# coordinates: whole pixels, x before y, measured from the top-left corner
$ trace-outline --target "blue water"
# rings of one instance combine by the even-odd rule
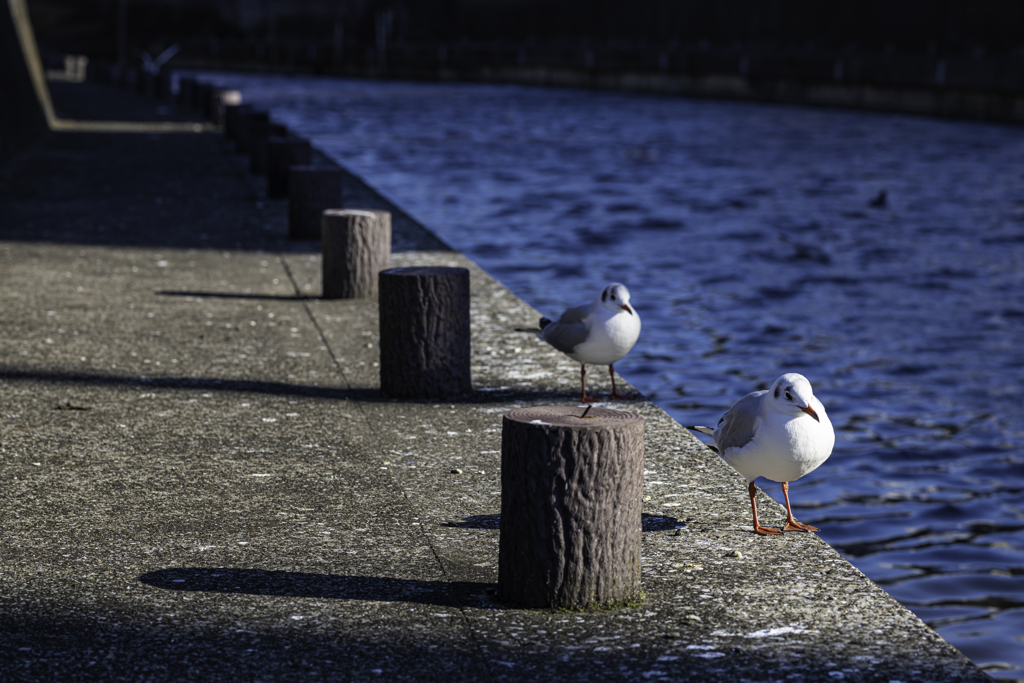
[[[246,97],[364,178],[539,309],[550,315],[595,297],[610,280],[627,283],[644,324],[641,341],[616,369],[682,423],[713,425],[736,399],[791,370],[808,376],[838,431],[833,457],[790,489],[798,518],[820,527],[822,537],[997,679],[1024,679],[1024,178],[1024,128],[861,112],[555,89],[206,74],[202,78],[242,89]],[[767,492],[781,500],[779,485],[764,481]]]

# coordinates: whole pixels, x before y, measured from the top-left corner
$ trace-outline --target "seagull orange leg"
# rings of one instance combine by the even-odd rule
[[[638,397],[634,395],[622,395],[618,394],[616,390],[615,379],[615,372],[613,366],[613,364],[609,364],[609,369],[611,377],[612,388],[611,399],[632,400]]]
[[[787,515],[787,523],[783,530],[808,532],[813,531],[818,531],[819,529],[815,527],[797,522],[793,517],[788,493],[789,487],[789,482],[783,482],[782,487],[786,503]]]
[[[581,364],[581,385],[582,391],[581,398],[581,402],[586,403],[592,403],[599,402],[600,399],[588,397],[586,394],[585,385],[585,377],[586,373],[585,368],[585,364]]]
[[[782,531],[776,528],[763,527],[759,525],[755,497],[757,489],[753,481],[751,481],[748,488],[753,512],[753,519],[754,531],[759,535],[781,535]]]

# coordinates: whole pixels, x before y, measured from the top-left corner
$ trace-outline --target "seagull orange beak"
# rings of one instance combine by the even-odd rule
[[[621,308],[632,315],[633,313],[632,309],[630,308],[628,304],[623,304],[625,305],[621,305]]]
[[[820,422],[819,418],[815,411],[810,406],[806,406],[801,408],[801,410],[809,415],[817,421]]]

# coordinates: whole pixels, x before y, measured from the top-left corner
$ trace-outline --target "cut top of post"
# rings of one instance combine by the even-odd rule
[[[505,413],[504,418],[514,422],[536,425],[540,427],[583,429],[615,429],[637,423],[642,423],[643,419],[640,415],[630,412],[605,408],[564,406],[540,406],[520,409]]]
[[[434,275],[443,275],[463,271],[468,272],[466,268],[450,267],[412,267],[392,268],[387,270],[381,271],[382,275],[386,274],[389,277],[420,277]]]

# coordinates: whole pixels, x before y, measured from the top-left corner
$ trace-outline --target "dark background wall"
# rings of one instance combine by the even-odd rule
[[[137,63],[142,50],[154,56],[174,43],[182,49],[168,66],[222,68],[420,79],[449,79],[656,91],[666,93],[884,109],[960,117],[1024,122],[1024,3],[1019,0],[515,0],[61,0],[28,0],[41,46],[55,57],[65,53]]]
[[[985,51],[999,54],[1024,48],[1024,4],[1016,0],[771,0],[545,0],[334,0],[128,0],[129,38],[133,49],[150,48],[176,41],[195,43],[212,40],[285,41],[300,39],[333,43],[339,26],[343,43],[375,46],[382,14],[391,40],[397,43],[470,42],[654,45],[666,46],[703,41],[713,44],[753,43],[805,48],[925,50],[936,52]],[[40,41],[49,49],[116,57],[119,0],[29,0]]]
[[[5,2],[0,10],[0,103],[0,162],[4,161],[27,146],[38,137],[46,132],[48,128],[44,114],[31,83],[11,16]]]

